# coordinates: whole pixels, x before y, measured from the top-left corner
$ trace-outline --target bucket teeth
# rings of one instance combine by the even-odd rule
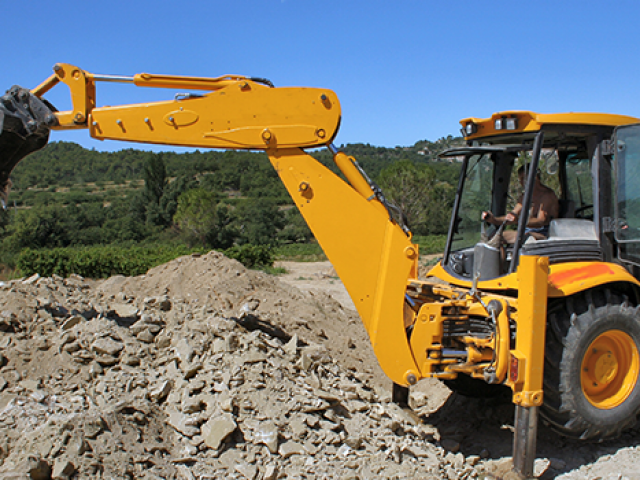
[[[56,109],[47,102],[35,96],[27,89],[17,86],[12,86],[0,99],[0,201],[5,208],[11,183],[9,179],[11,172],[20,161],[29,154],[44,147],[48,141],[50,128],[58,123],[54,113]]]

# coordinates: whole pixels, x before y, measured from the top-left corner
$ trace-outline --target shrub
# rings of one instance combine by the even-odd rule
[[[121,247],[117,246],[97,246],[77,248],[35,249],[27,248],[21,251],[16,262],[17,266],[24,276],[30,276],[37,273],[43,276],[57,275],[67,277],[73,273],[89,278],[105,278],[114,275],[134,276],[144,274],[150,269],[184,255],[195,253],[206,253],[207,249],[200,248],[189,248],[184,245],[167,245],[157,244],[148,246]],[[267,246],[243,245],[221,251],[228,257],[239,261],[248,268],[270,267],[274,264],[271,248]]]
[[[252,268],[268,266],[272,266],[274,261],[273,252],[271,247],[266,245],[259,245],[243,244],[245,245],[235,246],[223,251],[226,256],[237,260],[247,267]]]

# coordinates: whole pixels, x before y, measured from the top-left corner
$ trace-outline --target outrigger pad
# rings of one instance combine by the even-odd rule
[[[0,99],[0,200],[5,208],[10,184],[9,176],[16,165],[25,157],[31,153],[42,148],[47,144],[51,127],[57,124],[54,107],[46,101],[35,96],[27,89],[17,86],[12,86]]]

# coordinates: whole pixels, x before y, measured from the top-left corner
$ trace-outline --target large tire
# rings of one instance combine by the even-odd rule
[[[624,295],[602,288],[550,303],[549,307],[546,340],[544,375],[544,402],[540,414],[551,427],[563,435],[574,438],[597,441],[617,436],[624,430],[635,425],[637,416],[640,411],[640,322],[637,308],[631,306]]]

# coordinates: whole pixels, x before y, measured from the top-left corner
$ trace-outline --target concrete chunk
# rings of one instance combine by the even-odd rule
[[[60,458],[55,461],[52,473],[52,480],[67,480],[73,475],[76,470],[74,464],[67,459]]]
[[[278,453],[278,429],[276,425],[272,422],[263,422],[258,429],[254,434],[254,442],[259,444],[261,443],[267,446],[267,447],[271,453]]]
[[[104,354],[112,356],[116,356],[124,349],[124,345],[120,342],[116,341],[109,337],[103,337],[105,338],[100,338],[95,341],[92,346],[93,351],[99,354]]]
[[[288,441],[279,446],[279,452],[283,458],[287,458],[293,455],[302,455],[306,453],[306,451],[303,445],[297,442],[292,441]]]
[[[212,449],[217,450],[226,437],[235,431],[237,425],[232,415],[228,414],[226,414],[212,418],[203,425],[202,430],[204,437],[204,441],[207,446]]]

